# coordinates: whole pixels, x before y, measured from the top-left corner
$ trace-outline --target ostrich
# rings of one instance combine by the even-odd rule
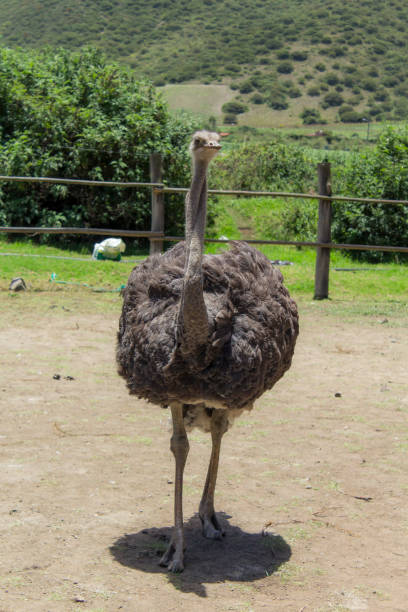
[[[175,459],[174,527],[170,543],[159,563],[173,573],[184,570],[184,548],[182,503],[183,473],[189,449],[189,444],[186,432],[197,426],[212,435],[212,449],[206,480],[199,508],[204,537],[220,540],[224,534],[214,510],[214,495],[222,436],[244,410],[251,410],[254,401],[266,390],[271,388],[290,366],[298,331],[298,317],[296,305],[283,284],[282,275],[263,254],[244,243],[232,242],[230,250],[214,255],[203,255],[207,199],[207,166],[221,148],[218,134],[200,130],[194,134],[190,147],[193,163],[193,177],[185,204],[186,233],[185,240],[163,254],[153,255],[131,272],[124,294],[123,308],[119,323],[117,358],[119,374],[125,378],[130,393],[162,407],[171,407],[173,429],[170,447]]]

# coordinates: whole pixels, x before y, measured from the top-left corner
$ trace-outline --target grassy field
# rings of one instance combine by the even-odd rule
[[[159,88],[172,111],[183,110],[188,111],[206,119],[212,116],[220,118],[222,113],[221,108],[224,103],[230,101],[234,96],[234,92],[230,89],[228,85],[217,85],[215,84],[207,85],[196,83],[198,84],[172,84]]]
[[[12,277],[23,277],[31,293],[62,293],[66,296],[103,290],[106,294],[100,306],[107,309],[111,303],[115,309],[121,285],[125,285],[129,274],[135,263],[142,260],[144,256],[123,258],[121,262],[101,261],[92,260],[91,256],[72,251],[67,251],[53,247],[34,245],[29,242],[8,242],[0,240],[0,290],[5,297]],[[322,312],[339,312],[343,318],[357,315],[380,316],[392,316],[394,322],[408,313],[406,299],[408,283],[408,266],[393,264],[372,265],[354,263],[341,252],[331,251],[330,300],[318,308]],[[293,247],[258,245],[257,247],[271,259],[285,261],[292,263],[281,267],[288,288],[293,296],[304,304],[307,310],[317,308],[313,300],[315,257],[314,249],[297,249]],[[207,252],[215,252],[221,246],[212,244],[207,247]],[[229,239],[234,237],[233,228],[229,227]],[[10,293],[11,298],[18,295]]]
[[[302,120],[299,115],[303,107],[318,108],[318,99],[310,98],[304,94],[292,102],[291,107],[286,111],[275,110],[265,104],[253,105],[249,103],[250,96],[242,96],[243,101],[249,105],[247,112],[237,116],[238,125],[261,129],[263,138],[270,128],[275,134],[277,130],[285,133],[289,130],[292,134],[307,135],[314,133],[319,128],[342,137],[356,137],[364,141],[375,139],[388,125],[396,126],[401,125],[402,121],[381,121],[377,122],[371,118],[369,122],[353,123],[342,123],[337,120],[338,109],[334,107],[325,111],[325,119],[327,123],[320,125],[303,125]],[[222,105],[235,97],[236,93],[226,84],[206,84],[190,82],[191,83],[169,84],[159,88],[172,111],[184,110],[193,113],[206,121],[211,116],[215,117],[220,128],[226,131],[234,132],[235,126],[223,125]]]

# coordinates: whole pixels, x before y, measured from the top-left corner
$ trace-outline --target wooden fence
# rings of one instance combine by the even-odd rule
[[[331,241],[332,201],[349,201],[373,204],[408,204],[408,200],[396,200],[338,196],[332,194],[330,179],[331,175],[331,165],[327,161],[317,165],[318,194],[285,192],[230,190],[208,190],[209,194],[228,196],[286,198],[317,199],[319,208],[317,234],[317,241],[253,240],[244,241],[253,244],[262,244],[316,247],[316,257],[314,299],[326,299],[329,294],[330,249],[355,250],[370,250],[408,253],[408,247],[378,245],[336,244]],[[0,233],[42,234],[75,234],[132,237],[147,237],[150,241],[150,254],[162,252],[164,241],[179,241],[185,238],[181,236],[165,236],[165,194],[176,193],[187,193],[188,187],[167,187],[163,182],[162,160],[160,154],[155,153],[150,155],[150,174],[151,182],[125,182],[66,179],[50,177],[34,177],[0,176],[0,181],[9,182],[48,183],[71,185],[86,185],[96,187],[151,188],[151,231],[122,230],[103,228],[49,227],[0,227]],[[223,243],[230,241],[222,239],[204,239],[208,242]]]

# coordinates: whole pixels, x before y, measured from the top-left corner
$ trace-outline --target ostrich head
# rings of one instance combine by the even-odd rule
[[[220,139],[219,133],[204,131],[205,130],[197,132],[193,135],[189,150],[194,160],[201,161],[209,163],[217,154],[221,148],[219,141]]]

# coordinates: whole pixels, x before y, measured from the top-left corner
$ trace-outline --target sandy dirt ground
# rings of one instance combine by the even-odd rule
[[[190,436],[190,452],[185,471],[184,506],[187,545],[185,573],[171,576],[157,563],[166,545],[172,524],[174,466],[169,447],[168,412],[129,397],[114,364],[114,347],[119,307],[95,312],[83,306],[83,297],[19,295],[12,299],[3,291],[0,324],[0,402],[1,408],[0,469],[0,612],[33,612],[190,611],[243,612],[260,611],[321,612],[357,610],[408,611],[408,323],[369,316],[347,320],[318,305],[301,309],[301,331],[292,368],[273,390],[261,398],[252,413],[246,413],[224,437],[215,506],[226,528],[226,537],[218,542],[205,540],[201,534],[197,511],[210,451],[210,437],[195,430]]]

